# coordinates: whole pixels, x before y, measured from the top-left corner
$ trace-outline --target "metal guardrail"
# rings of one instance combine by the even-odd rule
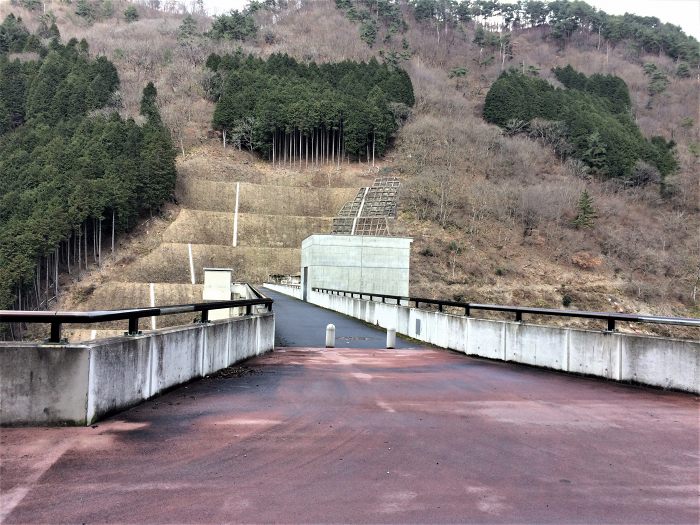
[[[700,319],[650,316],[610,312],[595,312],[575,310],[567,310],[487,304],[457,302],[423,298],[348,291],[313,287],[313,291],[332,294],[362,298],[369,297],[371,301],[375,298],[381,298],[383,304],[388,299],[397,301],[397,305],[401,305],[401,301],[406,302],[409,306],[412,301],[417,309],[422,304],[436,305],[441,313],[447,307],[463,308],[465,316],[469,317],[472,310],[479,310],[515,313],[515,321],[521,322],[523,314],[527,314],[592,319],[607,321],[607,331],[614,331],[617,321],[640,323],[650,323],[700,327]]]
[[[61,343],[61,336],[62,324],[90,324],[109,321],[128,320],[128,331],[126,335],[134,336],[139,334],[138,324],[140,318],[195,312],[201,312],[201,323],[209,322],[209,311],[228,308],[246,307],[246,315],[251,315],[253,307],[262,305],[266,306],[267,311],[272,311],[273,299],[268,298],[249,285],[257,298],[206,302],[146,308],[79,312],[73,311],[30,311],[0,310],[0,322],[16,323],[51,324],[51,333],[48,342],[53,343]]]

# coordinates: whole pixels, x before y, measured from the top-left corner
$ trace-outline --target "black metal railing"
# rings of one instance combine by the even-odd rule
[[[412,302],[417,309],[422,305],[436,305],[439,312],[443,312],[445,307],[464,309],[464,315],[469,317],[472,310],[493,311],[511,313],[515,314],[515,321],[520,322],[524,314],[592,319],[607,321],[607,331],[615,330],[617,321],[637,323],[650,323],[700,327],[700,319],[688,318],[650,316],[610,312],[595,312],[576,310],[568,310],[488,304],[470,303],[423,298],[391,295],[374,293],[366,293],[313,287],[312,291],[361,298],[366,297],[373,301],[377,298],[381,298],[381,302],[385,303],[387,299],[393,300],[400,306],[404,301],[409,307]]]
[[[230,308],[245,307],[247,315],[252,315],[254,306],[265,306],[268,311],[272,311],[273,299],[266,297],[254,288],[250,287],[258,298],[206,302],[145,308],[80,312],[72,311],[30,311],[0,310],[0,322],[15,323],[50,324],[51,328],[49,343],[61,343],[62,324],[91,324],[111,321],[128,320],[128,330],[125,335],[135,336],[140,333],[138,326],[140,318],[196,312],[201,312],[201,323],[209,323],[209,311]]]

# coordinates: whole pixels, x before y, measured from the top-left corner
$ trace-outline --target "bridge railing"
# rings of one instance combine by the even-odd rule
[[[139,334],[139,319],[148,317],[170,315],[194,312],[201,312],[201,322],[206,323],[209,319],[209,312],[213,310],[241,307],[246,307],[246,315],[252,315],[254,306],[265,306],[268,311],[272,311],[273,299],[266,297],[254,288],[250,286],[257,298],[251,299],[226,300],[155,307],[115,310],[89,311],[32,311],[0,310],[0,322],[15,323],[50,324],[51,328],[49,343],[61,343],[62,324],[90,324],[109,321],[128,320],[128,330],[125,335],[133,336]]]
[[[616,327],[616,322],[647,323],[700,327],[700,319],[692,318],[652,316],[610,312],[595,312],[576,310],[569,310],[474,303],[391,295],[313,287],[313,291],[330,294],[362,298],[366,297],[373,302],[377,297],[384,303],[388,300],[396,301],[396,305],[402,305],[402,301],[409,306],[412,302],[417,309],[424,305],[436,305],[439,312],[443,312],[446,307],[452,307],[464,310],[464,315],[469,317],[472,310],[492,311],[510,313],[514,314],[516,322],[522,321],[524,314],[603,320],[607,322],[607,331],[614,331]]]

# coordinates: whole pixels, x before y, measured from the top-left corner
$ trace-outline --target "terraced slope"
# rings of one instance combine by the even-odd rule
[[[299,274],[301,240],[312,234],[330,232],[333,217],[345,202],[353,198],[359,187],[371,183],[375,175],[358,166],[299,171],[276,169],[243,153],[230,149],[224,152],[218,144],[207,144],[178,160],[179,175],[176,192],[177,206],[172,212],[173,218],[161,232],[145,231],[142,236],[158,236],[158,240],[147,253],[127,257],[93,275],[88,295],[75,293],[68,297],[61,307],[83,310],[123,308],[150,306],[152,289],[155,304],[177,304],[201,300],[205,267],[233,268],[236,280],[260,283],[275,274]],[[121,333],[124,323],[106,323],[87,329],[66,332],[73,341]],[[237,246],[233,246],[234,214],[237,183],[240,187]],[[192,321],[188,315],[157,319],[158,327]],[[129,253],[131,244],[140,242],[136,237],[122,249],[122,253]],[[149,320],[142,320],[143,329],[151,328]]]

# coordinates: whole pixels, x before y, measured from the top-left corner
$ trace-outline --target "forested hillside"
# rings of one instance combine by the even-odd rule
[[[314,62],[303,64],[288,56],[275,54],[264,60],[249,57],[212,54],[207,61],[207,66],[215,72],[210,82],[209,95],[217,102],[213,122],[230,140],[262,154],[264,158],[277,162],[308,166],[322,164],[364,159],[368,162],[383,154],[395,132],[408,115],[415,101],[411,81],[405,71],[381,65],[374,59],[367,63],[343,62],[318,65]]]
[[[87,266],[89,258],[99,263],[103,233],[103,220],[107,218],[111,236],[133,226],[144,211],[155,212],[173,191],[176,176],[171,139],[161,122],[156,102],[157,92],[152,83],[144,89],[141,110],[144,121],[139,125],[132,119],[122,119],[116,111],[114,96],[120,82],[113,64],[104,57],[91,58],[87,41],[72,39],[63,45],[55,26],[49,33],[29,34],[20,20],[10,14],[0,26],[5,37],[0,58],[0,306],[46,304],[58,291],[58,272]],[[13,52],[23,52],[22,57],[12,56]]]
[[[12,7],[34,34],[60,29],[64,40],[86,38],[90,60],[103,56],[115,65],[121,81],[117,96],[121,120],[139,119],[141,93],[148,80],[154,80],[161,117],[186,166],[191,153],[201,159],[220,147],[221,176],[233,183],[254,161],[265,179],[292,184],[328,184],[352,170],[359,155],[367,178],[382,170],[400,174],[404,181],[400,215],[391,232],[414,236],[411,289],[414,294],[488,302],[694,315],[700,298],[700,201],[698,181],[700,150],[697,107],[700,50],[695,39],[653,17],[608,15],[579,1],[523,2],[421,0],[409,2],[342,0],[266,1],[211,19],[196,6],[150,0],[133,2],[93,0],[71,4],[47,1],[47,10]],[[368,112],[350,162],[338,165],[331,145],[342,143],[334,105],[344,97],[338,71],[319,85],[320,72],[342,66],[405,73],[411,80],[413,104],[393,97],[381,86],[389,112],[378,102]],[[306,149],[329,139],[336,166],[306,160]],[[373,82],[355,79],[362,87],[356,96],[367,106]],[[227,147],[224,151],[222,137],[206,138],[211,125],[226,133]],[[285,74],[270,71],[270,62],[283,70],[285,61],[296,64]],[[366,165],[375,142],[376,166]],[[251,158],[238,152],[238,146],[256,153]],[[187,191],[197,187],[187,172]]]
[[[649,182],[652,178],[658,181],[675,172],[678,166],[673,151],[675,143],[660,136],[645,139],[632,117],[630,96],[625,83],[619,77],[598,74],[587,77],[569,66],[553,70],[556,77],[567,89],[557,89],[545,80],[524,75],[516,70],[504,72],[488,91],[484,106],[484,119],[502,127],[510,134],[523,133],[542,139],[552,146],[560,158],[572,157],[584,163],[587,170],[598,175],[623,178],[633,184]],[[656,169],[656,176],[649,174],[649,165]]]

